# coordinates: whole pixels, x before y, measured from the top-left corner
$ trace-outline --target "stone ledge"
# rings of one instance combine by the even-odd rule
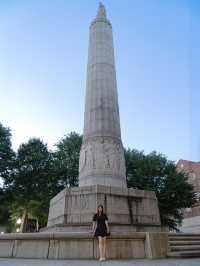
[[[94,239],[94,238],[91,233],[75,232],[58,232],[54,233],[21,233],[1,234],[0,237],[0,241],[3,240],[46,240],[71,239]],[[146,233],[142,232],[129,232],[125,233],[125,232],[119,234],[118,232],[113,232],[112,235],[107,238],[110,239],[124,239],[122,238],[131,239],[142,239],[144,240],[146,236]]]
[[[125,226],[129,226],[129,229],[133,229],[130,227],[134,227],[136,233],[137,231],[138,233],[137,228],[145,227],[143,226],[150,227],[154,227],[159,229],[160,232],[160,227],[161,227],[160,223],[155,223],[153,224],[148,222],[140,223],[135,222],[131,223],[130,222],[126,223],[120,223],[120,224],[115,222],[111,222],[109,223],[110,227],[117,226],[121,226],[121,227]],[[48,232],[48,229],[58,227],[66,228],[66,229],[74,227],[73,228],[75,229],[80,227],[85,228],[90,228],[92,227],[91,222],[89,223],[85,223],[84,225],[78,222],[77,223],[69,224],[58,223],[47,227],[42,228],[40,231],[41,232]],[[51,222],[53,222],[57,220],[57,218],[55,219],[48,220]],[[144,230],[142,231],[148,232],[148,230]],[[73,232],[77,232],[77,229],[76,231]],[[88,229],[87,231],[89,231]],[[67,230],[66,232],[68,232]],[[82,230],[81,232],[83,232]]]
[[[0,235],[0,257],[9,258],[52,259],[96,259],[99,257],[98,248],[98,240],[88,233],[35,233],[13,234],[8,234]],[[110,259],[119,259],[142,258],[157,258],[166,257],[167,237],[167,233],[156,233],[134,232],[128,232],[120,234],[114,231],[108,239],[108,250],[107,257]]]
[[[123,188],[110,186],[98,185],[94,185],[90,186],[86,186],[78,187],[66,188],[59,192],[55,197],[51,199],[50,204],[51,206],[55,204],[60,200],[66,197],[66,194],[72,196],[70,195],[75,195],[80,193],[85,194],[106,194],[124,196],[129,196],[137,199],[155,199],[156,201],[156,197],[155,192],[151,191],[141,190],[130,188]]]

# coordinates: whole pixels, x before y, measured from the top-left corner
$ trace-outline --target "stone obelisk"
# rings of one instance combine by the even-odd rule
[[[104,6],[100,2],[96,18],[92,22],[90,26],[89,52],[88,56],[87,77],[83,141],[80,154],[79,171],[79,187],[72,187],[66,188],[56,195],[50,202],[47,231],[88,232],[91,225],[91,220],[99,204],[102,204],[109,218],[111,231],[125,232],[138,231],[155,231],[160,229],[160,220],[157,200],[154,192],[138,190],[127,188],[125,162],[121,136],[118,101],[113,43],[112,30],[111,24],[107,18]]]
[[[83,141],[80,155],[79,170],[79,186],[94,185],[100,184],[101,185],[122,187],[126,187],[126,173],[123,147],[121,139],[121,135],[118,100],[116,76],[114,54],[112,28],[111,24],[107,18],[105,8],[101,2],[100,2],[96,18],[92,22],[90,26],[89,46],[88,53],[87,80],[85,104],[84,126]]]

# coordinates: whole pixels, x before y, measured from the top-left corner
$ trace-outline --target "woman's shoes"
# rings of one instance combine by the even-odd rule
[[[100,261],[105,261],[106,259],[107,258],[103,257],[98,260]]]

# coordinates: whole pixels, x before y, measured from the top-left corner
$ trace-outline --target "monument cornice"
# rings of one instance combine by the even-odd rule
[[[102,18],[97,18],[93,20],[90,25],[90,28],[94,26],[96,23],[101,22],[108,24],[112,29],[112,24],[111,23],[108,19]]]

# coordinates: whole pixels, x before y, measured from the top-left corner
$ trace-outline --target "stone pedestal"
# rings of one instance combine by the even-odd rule
[[[120,233],[134,231],[160,231],[160,220],[156,197],[154,192],[124,188],[98,185],[93,186],[89,186],[73,188],[67,188],[62,191],[51,200],[47,228],[43,231],[53,231],[76,232],[87,232],[91,230],[92,218],[99,204],[103,205],[106,213],[107,213],[111,229],[111,233],[115,231]]]

